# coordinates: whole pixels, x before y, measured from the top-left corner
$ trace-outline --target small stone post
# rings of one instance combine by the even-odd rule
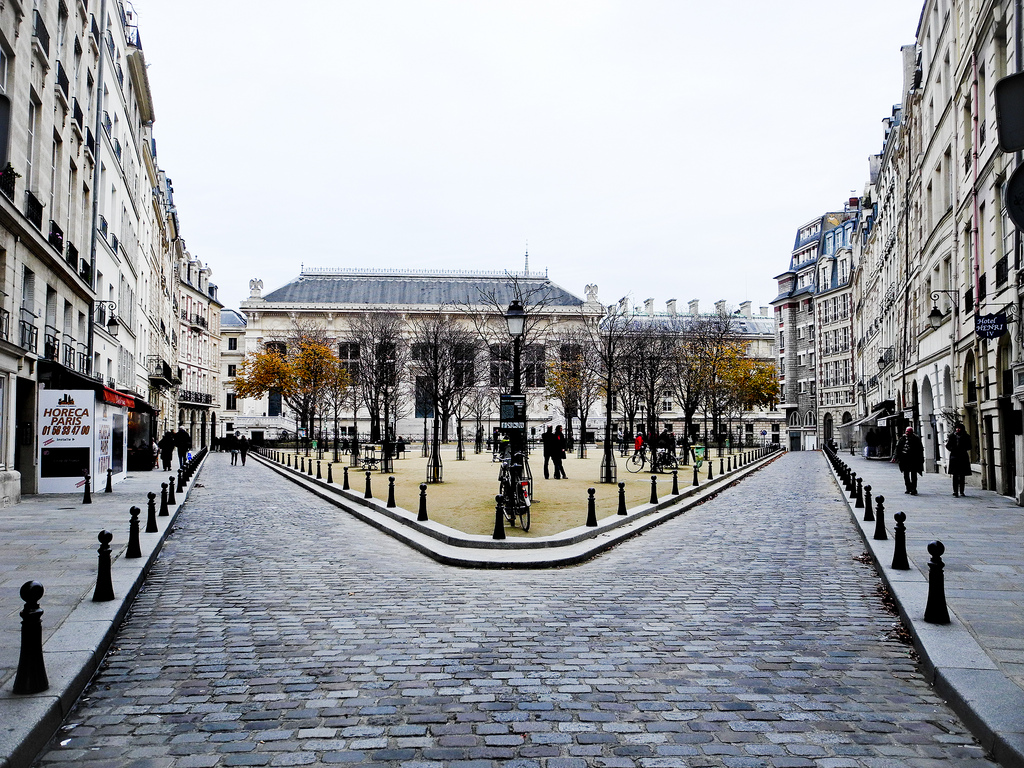
[[[588,497],[587,514],[586,527],[597,527],[598,524],[596,516],[595,497],[595,489],[591,487],[592,488],[588,488]]]
[[[427,508],[427,485],[423,482],[420,486],[420,492],[419,509],[417,519],[417,521],[423,522],[428,521]]]
[[[857,486],[855,508],[864,508],[863,485],[862,479],[858,477],[857,480]]]
[[[83,500],[82,504],[92,504],[91,493],[91,476],[86,472],[85,477],[84,491]]]
[[[332,471],[333,462],[328,462],[327,469],[327,476],[326,480],[327,484],[333,484],[333,480]]]
[[[350,490],[349,479],[349,467],[345,465],[344,469],[343,482],[343,490]]]
[[[109,544],[114,535],[106,530],[101,530],[97,537],[100,543],[98,550],[98,570],[96,586],[92,600],[94,602],[104,602],[114,600],[115,596],[113,590],[111,576],[111,552]]]
[[[933,541],[928,545],[927,550],[932,556],[929,562],[929,586],[924,617],[925,622],[940,624],[950,624],[950,619],[944,593],[944,577],[943,573],[944,565],[942,558],[945,548],[941,541]]]
[[[698,470],[696,463],[693,466],[693,472],[692,487],[699,487]]]
[[[107,471],[106,484],[104,492],[107,493],[112,493],[112,469],[108,467]]]
[[[672,495],[679,495],[678,476],[678,471],[673,469],[672,474]]]
[[[316,479],[322,479],[321,468],[321,460],[318,459],[316,463],[316,469],[317,467],[316,475]]]
[[[891,568],[898,570],[909,570],[910,568],[906,547],[906,529],[904,522],[906,519],[906,514],[901,511],[894,514],[894,519],[896,523],[894,527],[894,537],[895,545]]]
[[[618,504],[617,515],[627,515],[627,510],[625,496],[625,482],[618,482]]]
[[[141,554],[139,530],[139,516],[142,510],[137,506],[132,506],[129,511],[130,517],[130,526],[128,547],[125,554],[125,558],[141,558]]]
[[[495,540],[504,540],[506,536],[504,528],[503,513],[503,499],[501,495],[495,495],[495,501],[496,505],[495,510],[495,523],[492,538]]]
[[[875,523],[876,522],[873,538],[875,540],[888,540],[884,522],[884,497],[880,495],[876,497]]]
[[[22,619],[20,656],[13,690],[15,694],[21,695],[38,693],[47,690],[49,686],[43,656],[41,619],[43,612],[38,603],[44,592],[43,584],[30,580],[21,586],[20,593],[21,598],[26,604],[20,615]]]
[[[156,494],[152,492],[147,493],[148,499],[148,514],[146,532],[149,533],[155,533],[159,530],[157,525],[156,516],[156,507],[155,502]]]

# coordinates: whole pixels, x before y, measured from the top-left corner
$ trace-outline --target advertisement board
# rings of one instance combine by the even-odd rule
[[[68,493],[81,490],[84,484],[84,475],[90,471],[94,437],[95,393],[90,390],[45,390],[39,390],[39,492],[44,493]]]

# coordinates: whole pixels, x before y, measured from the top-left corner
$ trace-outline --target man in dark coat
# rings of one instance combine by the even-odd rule
[[[972,473],[970,457],[971,441],[962,424],[957,423],[952,434],[947,440],[945,446],[948,452],[948,460],[947,471],[952,476],[953,492],[953,497],[965,496],[965,477]]]
[[[914,432],[912,427],[907,427],[903,436],[897,441],[896,456],[900,469],[903,473],[906,488],[905,493],[917,496],[917,475],[924,472],[924,450],[922,441]]]
[[[182,425],[175,434],[175,446],[178,451],[179,467],[185,467],[187,454],[192,446],[192,438]]]
[[[164,471],[170,471],[172,458],[175,445],[175,434],[167,430],[158,443],[161,459]]]
[[[543,469],[544,478],[549,480],[549,462],[553,457],[554,435],[551,426],[548,426],[543,434],[541,438],[544,462]]]

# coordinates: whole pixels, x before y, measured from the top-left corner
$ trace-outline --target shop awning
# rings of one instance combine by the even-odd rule
[[[115,405],[130,408],[134,407],[136,400],[132,397],[119,392],[104,385],[100,394],[103,401]]]

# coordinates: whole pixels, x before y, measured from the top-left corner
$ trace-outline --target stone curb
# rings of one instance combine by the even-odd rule
[[[579,526],[556,535],[525,540],[517,539],[493,540],[490,536],[471,535],[431,521],[417,522],[417,512],[397,507],[389,509],[378,499],[365,499],[361,493],[351,490],[345,491],[336,483],[329,484],[256,453],[249,454],[266,466],[321,498],[345,510],[357,518],[443,564],[462,567],[486,569],[547,568],[578,564],[709,499],[782,455],[781,451],[772,453],[696,487],[688,486],[678,495],[664,498],[657,504],[644,504],[629,510],[627,516],[613,515],[599,520],[597,527]]]
[[[962,720],[984,749],[1006,768],[1024,768],[1024,691],[1005,676],[950,608],[950,625],[938,625],[925,622],[923,618],[928,593],[927,564],[921,569],[912,554],[907,552],[912,568],[906,571],[890,569],[886,564],[891,562],[895,546],[891,525],[886,525],[889,540],[877,541],[873,538],[876,523],[862,521],[863,511],[857,509],[827,457],[823,455],[854,522],[874,560],[875,570],[895,599],[904,626],[908,627],[926,678]]]
[[[98,604],[91,601],[92,589],[44,643],[43,649],[49,688],[39,694],[15,695],[8,684],[0,692],[0,768],[28,768],[55,735],[96,672],[133,603],[201,472],[206,460],[205,456],[181,495],[177,494],[178,504],[169,508],[169,517],[157,517],[159,532],[155,534],[140,533],[141,559],[124,560],[127,541],[111,554],[111,576],[116,599]],[[146,511],[144,505],[140,516],[142,532],[145,528]],[[45,619],[45,594],[42,604]]]

